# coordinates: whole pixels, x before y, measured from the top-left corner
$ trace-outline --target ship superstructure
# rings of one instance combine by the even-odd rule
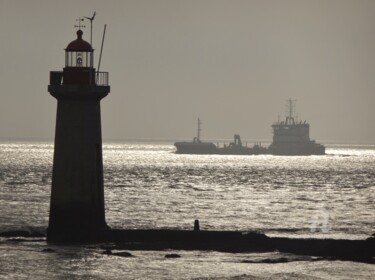
[[[285,120],[276,122],[272,125],[273,133],[273,143],[269,147],[269,153],[277,155],[321,155],[325,154],[325,147],[322,145],[317,143],[313,140],[310,140],[309,131],[310,125],[305,121],[297,121],[295,115],[295,100],[289,99],[287,102],[287,112]]]

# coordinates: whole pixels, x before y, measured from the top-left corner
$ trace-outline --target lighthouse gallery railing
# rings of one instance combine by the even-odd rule
[[[95,72],[95,80],[96,80],[93,84],[93,85],[102,86],[108,86],[109,82],[109,73],[107,72]],[[50,71],[50,85],[62,85],[63,83],[63,71]]]

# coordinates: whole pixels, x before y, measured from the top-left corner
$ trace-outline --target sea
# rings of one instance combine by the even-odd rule
[[[104,142],[103,148],[106,218],[108,225],[113,228],[134,229],[193,229],[195,219],[199,219],[201,230],[223,230],[256,231],[271,236],[307,238],[364,239],[375,233],[375,145],[334,144],[328,145],[324,156],[222,155],[176,155],[173,142],[141,141],[116,142]],[[128,251],[135,257],[125,258],[120,256],[103,254],[103,248],[93,245],[71,246],[59,246],[47,244],[45,238],[29,238],[23,239],[0,237],[0,279],[351,279],[375,279],[375,265],[349,261],[317,260],[311,257],[276,252],[226,253],[211,251]],[[0,232],[15,230],[45,231],[48,222],[54,142],[42,141],[1,141],[0,146]],[[171,259],[164,256],[173,253],[182,257]]]

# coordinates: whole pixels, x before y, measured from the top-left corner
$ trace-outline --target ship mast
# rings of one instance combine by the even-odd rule
[[[197,141],[200,142],[201,128],[201,122],[199,118],[198,119],[198,126],[197,137]]]
[[[295,123],[294,118],[295,108],[295,104],[296,100],[292,100],[291,97],[288,101],[287,99],[286,110],[286,124],[293,124]]]

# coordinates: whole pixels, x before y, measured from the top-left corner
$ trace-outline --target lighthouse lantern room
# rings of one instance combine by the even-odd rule
[[[65,66],[63,70],[63,84],[93,84],[95,80],[95,70],[93,67],[93,48],[89,43],[82,39],[83,32],[79,29],[76,34],[77,34],[77,39],[69,43],[65,51]]]

